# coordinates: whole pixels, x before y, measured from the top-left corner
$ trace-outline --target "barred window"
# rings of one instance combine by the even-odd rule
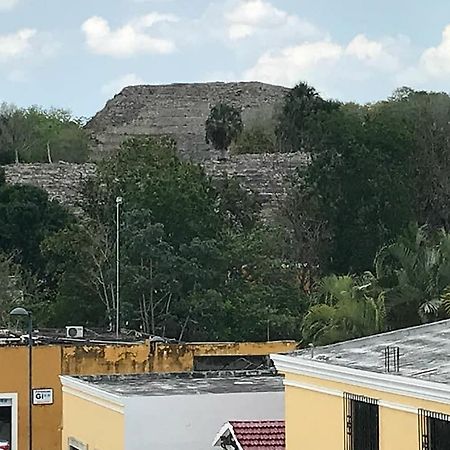
[[[450,416],[444,414],[423,410],[419,410],[419,427],[420,449],[423,450],[450,450]]]
[[[379,409],[377,400],[367,397],[354,395],[346,393],[344,395],[345,441],[345,450],[379,450]]]

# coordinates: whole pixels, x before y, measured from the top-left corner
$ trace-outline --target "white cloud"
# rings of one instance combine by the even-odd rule
[[[166,54],[175,51],[175,45],[172,40],[153,36],[149,33],[149,28],[153,28],[157,24],[177,22],[176,16],[152,13],[127,23],[116,30],[112,30],[107,20],[101,17],[95,16],[90,18],[83,23],[82,30],[85,35],[87,45],[94,53],[121,58],[147,53]]]
[[[370,40],[363,34],[359,34],[350,42],[346,48],[346,54],[355,57],[359,60],[369,65],[386,70],[397,70],[399,67],[399,62],[396,56],[390,52],[387,42]]]
[[[36,67],[43,64],[57,53],[60,45],[51,33],[39,32],[35,29],[29,28],[24,28],[12,33],[0,35],[0,73],[5,75],[8,80],[12,82],[23,82],[28,79],[27,70],[32,66]]]
[[[391,38],[378,41],[369,40],[365,35],[361,34],[356,36],[345,46],[328,39],[302,43],[298,45],[284,48],[278,51],[264,53],[257,61],[255,65],[244,73],[244,78],[291,86],[302,80],[326,83],[328,79],[339,78],[354,81],[361,81],[372,77],[381,72],[392,74],[401,69],[401,61],[398,55],[401,51],[404,40]]]
[[[243,39],[252,35],[260,28],[271,28],[281,26],[287,21],[288,15],[287,13],[276,8],[269,3],[261,0],[246,0],[240,2],[235,8],[226,14],[226,19],[229,25],[229,35],[230,39],[235,40]]]
[[[232,41],[237,41],[248,38],[257,34],[275,30],[280,33],[289,30],[292,36],[293,33],[308,36],[317,35],[318,31],[315,26],[295,15],[291,15],[286,12],[275,7],[270,3],[263,0],[240,0],[233,3],[233,7],[224,12],[228,38]]]
[[[19,0],[0,0],[0,11],[4,10],[8,10],[12,9],[18,4]]]
[[[322,67],[327,64],[337,61],[343,55],[343,48],[337,44],[327,41],[317,41],[319,42],[306,43],[291,47],[286,48],[277,53],[268,52],[260,57],[255,66],[244,73],[244,79],[251,80],[256,80],[291,86],[295,84],[320,66]]]
[[[33,42],[33,38],[36,36],[37,32],[35,29],[23,29],[11,34],[0,35],[0,60],[8,60],[20,57],[25,55],[31,51]]]
[[[424,71],[429,75],[439,78],[448,77],[450,74],[450,25],[447,25],[442,34],[442,40],[438,46],[427,49],[423,54],[421,58],[421,65]]]
[[[121,77],[111,81],[102,86],[101,91],[104,95],[110,97],[120,92],[125,87],[138,85],[145,84],[144,80],[134,73],[129,73]]]

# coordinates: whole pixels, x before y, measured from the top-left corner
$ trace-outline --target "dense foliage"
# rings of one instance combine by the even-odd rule
[[[153,138],[126,141],[110,158],[99,163],[96,175],[83,187],[83,216],[72,216],[35,187],[6,185],[0,172],[0,284],[0,323],[8,322],[7,310],[19,302],[27,302],[42,325],[63,326],[69,322],[113,329],[116,310],[116,196],[125,199],[120,209],[121,299],[122,327],[179,339],[253,340],[292,338],[319,345],[444,318],[450,314],[450,97],[443,93],[418,92],[401,87],[387,100],[364,106],[325,100],[311,87],[303,83],[288,93],[275,125],[267,126],[262,122],[243,126],[239,111],[225,104],[213,108],[206,124],[206,139],[224,155],[232,143],[234,153],[285,152],[307,151],[311,163],[293,172],[275,224],[261,220],[259,203],[232,178],[213,182],[198,165],[178,159],[171,139]],[[63,129],[72,119],[54,112],[12,110],[0,116],[0,157],[23,161],[56,156],[58,133],[49,135],[42,132],[55,119]],[[39,132],[32,154],[24,140],[30,128]],[[3,130],[6,125],[15,132],[8,134]]]
[[[296,172],[283,211],[292,231],[291,236],[298,255],[317,277],[325,276],[328,284],[333,281],[337,290],[346,281],[350,285],[341,291],[342,296],[324,297],[319,294],[322,281],[318,281],[312,296],[312,305],[303,322],[303,337],[308,341],[323,343],[370,334],[381,330],[412,325],[446,316],[448,309],[450,267],[447,262],[447,242],[449,230],[448,213],[450,207],[448,165],[450,154],[450,96],[442,93],[417,92],[407,88],[398,89],[389,100],[370,105],[323,103],[313,89],[301,85],[288,96],[280,121],[291,150],[307,150],[311,156],[311,165]],[[419,224],[419,231],[411,234],[412,224]]]
[[[205,124],[205,135],[206,143],[211,143],[215,150],[220,151],[220,159],[226,159],[227,152],[232,142],[236,140],[242,131],[243,127],[242,119],[240,110],[230,105],[224,103],[220,103],[212,108]]]
[[[123,324],[130,328],[139,329],[147,333],[188,339],[263,339],[267,337],[294,337],[298,335],[301,318],[307,306],[307,301],[300,288],[295,271],[284,257],[273,233],[261,227],[257,218],[258,206],[232,179],[216,187],[199,166],[178,160],[172,141],[163,139],[130,140],[110,159],[99,165],[97,175],[85,188],[85,208],[87,215],[82,221],[55,234],[44,244],[48,273],[56,275],[58,286],[52,312],[52,322],[63,326],[66,317],[76,317],[79,323],[88,323],[92,326],[113,326],[115,311],[115,198],[120,195],[124,200],[121,215],[121,306]]]
[[[88,138],[82,127],[82,120],[73,118],[68,111],[57,109],[46,110],[36,107],[22,109],[9,105],[0,105],[0,164],[9,164],[15,162],[55,162],[59,161],[74,162],[85,162],[88,158]]]

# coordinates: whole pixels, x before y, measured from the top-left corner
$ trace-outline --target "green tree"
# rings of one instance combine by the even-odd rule
[[[311,163],[302,174],[295,188],[299,198],[309,198],[317,207],[313,218],[316,222],[326,224],[329,245],[321,259],[321,268],[339,273],[360,273],[371,269],[374,258],[379,247],[399,234],[416,216],[414,201],[414,157],[411,134],[401,115],[392,110],[368,110],[365,116],[353,108],[341,108],[330,113],[322,113],[313,118],[309,126],[311,130]]]
[[[227,152],[232,142],[239,136],[243,129],[243,125],[240,111],[232,106],[222,103],[213,107],[210,112],[209,116],[206,121],[205,128],[206,133],[205,137],[208,144],[212,144],[215,150],[220,151],[220,158],[224,160],[227,158]]]
[[[380,108],[393,110],[403,117],[403,121],[407,123],[412,137],[415,165],[415,185],[417,212],[417,223],[426,224],[434,230],[444,227],[448,232],[450,228],[450,181],[448,175],[450,168],[450,96],[445,93],[415,91],[409,88],[402,88],[394,92],[389,102],[383,102]]]
[[[377,286],[376,282],[371,274],[366,274],[360,280],[349,276],[339,276],[333,275],[323,278],[320,283],[318,291],[318,297],[305,316],[302,327],[302,333],[304,341],[316,345],[325,345],[337,342],[382,332],[385,326],[385,316],[384,293]]]
[[[443,306],[449,306],[450,278],[450,235],[443,231],[431,234],[423,227],[413,227],[409,228],[397,241],[382,248],[377,256],[376,264],[379,282],[386,292],[386,303],[389,325],[394,328],[410,326],[434,320],[443,314]]]
[[[24,285],[22,281],[22,274],[19,266],[13,262],[13,257],[4,253],[0,253],[0,327],[6,327],[10,322],[9,312],[16,306],[23,306],[24,300]]]
[[[25,117],[24,111],[9,105],[4,104],[0,106],[0,164],[19,163],[22,155],[29,151],[29,147],[33,140],[33,132],[31,124]]]
[[[274,131],[271,127],[267,127],[263,124],[258,124],[251,126],[245,126],[241,134],[237,137],[231,150],[235,154],[256,154],[273,153],[277,151],[277,145]]]
[[[88,137],[82,128],[82,121],[72,117],[68,111],[57,109],[46,110],[38,107],[32,107],[25,109],[20,109],[10,105],[3,105],[0,109],[0,163],[6,164],[14,162],[54,162],[58,161],[75,162],[86,162],[89,155]]]
[[[107,161],[100,163],[96,176],[86,185],[84,206],[87,217],[73,231],[65,230],[53,236],[45,242],[49,273],[56,274],[59,281],[54,309],[56,318],[66,316],[78,305],[80,323],[108,323],[115,312],[114,278],[115,196],[123,196],[121,228],[121,310],[124,325],[150,333],[186,339],[259,339],[298,336],[302,314],[306,308],[306,296],[297,280],[297,266],[284,258],[277,236],[259,228],[258,206],[235,180],[227,178],[215,185],[199,166],[179,160],[172,140],[151,138],[129,141]],[[89,237],[97,229],[103,229],[102,239]]]
[[[57,202],[49,201],[47,193],[39,188],[27,185],[16,185],[2,184],[0,188],[0,251],[15,255],[15,262],[22,264],[33,273],[41,272],[44,264],[40,248],[41,244],[46,237],[60,230],[71,220],[71,216]]]
[[[41,244],[41,249],[46,263],[45,268],[45,274],[50,286],[45,307],[41,308],[46,313],[41,315],[39,322],[51,326],[64,327],[69,319],[74,323],[102,327],[112,330],[115,316],[115,238],[107,227],[86,217],[81,223],[73,223],[61,230],[47,237]]]
[[[305,83],[300,83],[289,91],[285,98],[276,129],[276,136],[278,140],[281,151],[286,152],[309,151],[309,136],[312,131],[310,126],[316,115],[320,113],[328,113],[336,110],[340,105],[336,102],[323,100],[316,90],[312,87]]]
[[[195,292],[188,299],[192,319],[191,332],[198,339],[257,340],[291,338],[297,340],[300,334],[301,320],[308,306],[308,296],[300,280],[298,265],[285,259],[277,235],[270,231],[258,228],[246,233],[233,233],[228,235],[221,252],[225,270],[220,272],[223,281],[222,285],[218,284],[204,292]]]

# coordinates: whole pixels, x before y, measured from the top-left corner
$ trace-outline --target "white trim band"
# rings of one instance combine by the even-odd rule
[[[121,396],[109,393],[69,376],[60,376],[63,392],[91,402],[98,405],[123,414],[125,405],[124,400]]]
[[[345,393],[342,391],[326,388],[321,387],[309,384],[290,380],[285,380],[284,382],[285,386],[294,387],[306,390],[336,397],[343,398]],[[418,408],[396,403],[381,400],[377,403],[380,407],[409,413],[417,415],[418,413]]]
[[[285,373],[290,373],[294,374],[367,388],[383,392],[446,404],[450,405],[450,388],[447,384],[427,381],[399,375],[387,374],[372,372],[364,370],[345,367],[306,359],[301,356],[277,355],[270,355],[278,371]]]

